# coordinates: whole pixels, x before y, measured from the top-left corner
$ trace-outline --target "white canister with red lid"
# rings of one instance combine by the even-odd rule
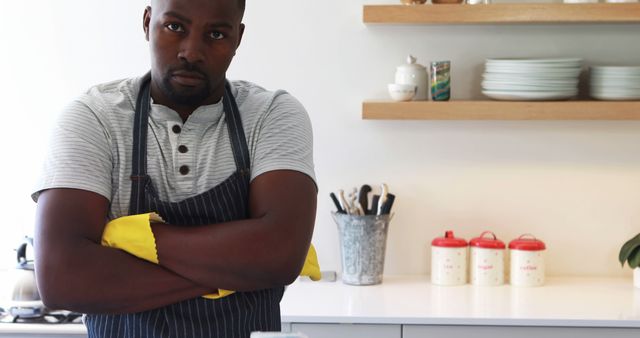
[[[540,286],[544,284],[545,280],[545,264],[544,255],[546,247],[544,243],[528,233],[513,240],[509,243],[510,255],[510,283],[515,286]]]
[[[452,231],[446,231],[444,237],[438,237],[434,239],[431,244],[431,282],[436,285],[449,286],[462,285],[466,283],[467,261],[467,243],[465,239],[455,237]]]
[[[496,286],[504,284],[504,260],[505,244],[501,240],[497,239],[494,233],[489,231],[485,231],[478,237],[471,239],[469,243],[470,251],[470,277],[472,285],[487,286]]]

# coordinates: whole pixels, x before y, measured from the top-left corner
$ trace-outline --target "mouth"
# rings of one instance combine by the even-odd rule
[[[177,83],[183,86],[193,87],[198,86],[204,83],[206,79],[201,73],[194,71],[182,70],[178,70],[171,73],[171,78]]]

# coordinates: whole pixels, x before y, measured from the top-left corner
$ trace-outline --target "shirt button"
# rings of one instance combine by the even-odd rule
[[[172,131],[177,134],[179,134],[181,131],[181,127],[179,125],[175,125],[172,127]]]
[[[181,145],[178,147],[178,151],[181,153],[185,153],[188,152],[188,147],[185,146],[185,145]]]
[[[184,165],[179,168],[179,172],[183,175],[187,175],[188,174],[190,170],[188,166]]]

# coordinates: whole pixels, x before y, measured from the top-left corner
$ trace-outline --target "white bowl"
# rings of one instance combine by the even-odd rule
[[[417,85],[405,84],[398,84],[394,83],[392,84],[388,84],[388,90],[391,97],[394,101],[408,101],[412,99],[416,95],[417,89]]]

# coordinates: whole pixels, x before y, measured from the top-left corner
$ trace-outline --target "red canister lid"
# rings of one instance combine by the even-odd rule
[[[515,250],[534,251],[538,251],[545,250],[545,244],[541,241],[537,239],[531,234],[525,234],[513,240],[509,244],[509,249]],[[524,238],[528,236],[530,238]]]
[[[469,245],[473,247],[485,248],[492,249],[505,249],[505,243],[498,239],[496,237],[494,233],[490,231],[485,231],[478,237],[474,238],[470,240]]]
[[[432,242],[432,246],[443,247],[467,247],[467,241],[461,238],[456,238],[453,233],[453,231],[446,231],[444,237],[440,237],[434,238]]]

